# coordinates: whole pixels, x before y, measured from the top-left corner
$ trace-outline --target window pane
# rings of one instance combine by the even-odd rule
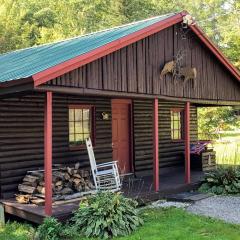
[[[73,145],[81,145],[85,144],[85,139],[91,136],[92,124],[91,113],[91,109],[85,108],[85,109],[80,106],[78,107],[80,108],[73,109],[69,109],[69,143]]]
[[[75,109],[75,121],[82,121],[82,109]]]
[[[177,139],[180,139],[180,131],[178,129],[177,134]]]
[[[178,112],[174,112],[174,120],[178,120]]]
[[[174,121],[173,124],[173,128],[175,129],[179,129],[179,122],[178,121]]]
[[[88,121],[84,121],[83,124],[83,132],[85,133],[89,133],[90,131],[90,122]]]
[[[74,109],[69,109],[69,121],[74,121]]]
[[[74,133],[74,122],[69,122],[69,133],[72,134]]]
[[[90,119],[90,110],[88,109],[83,109],[83,121],[89,121]]]
[[[83,133],[82,125],[82,121],[78,121],[80,122],[75,122],[75,133]]]
[[[174,129],[173,134],[173,139],[176,139],[176,131]]]
[[[175,132],[173,130],[172,135],[172,139],[176,140],[175,139]]]
[[[90,133],[84,133],[84,140],[90,137]]]
[[[78,144],[84,144],[84,135],[82,134],[76,134],[75,137],[75,142]]]
[[[74,134],[69,134],[69,141],[71,144],[74,143]]]
[[[182,112],[174,110],[176,111],[171,111],[171,138],[175,140],[177,140],[181,139],[181,113]]]

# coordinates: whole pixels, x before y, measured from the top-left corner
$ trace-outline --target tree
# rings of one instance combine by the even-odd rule
[[[55,41],[62,39],[78,36],[83,34],[108,28],[158,15],[180,11],[184,9],[190,12],[195,17],[199,24],[210,37],[221,49],[236,66],[240,67],[239,53],[240,51],[240,4],[239,0],[197,0],[193,1],[187,0],[177,0],[173,1],[165,0],[0,0],[0,53],[2,53],[17,49]]]
[[[207,107],[203,108],[199,108],[198,111],[198,132],[201,134],[207,135],[211,135],[215,134],[219,131],[233,130],[240,127],[240,122],[238,117],[235,113],[235,109],[231,107]]]

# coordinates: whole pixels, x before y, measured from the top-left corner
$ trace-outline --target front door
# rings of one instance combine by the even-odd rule
[[[131,144],[130,138],[131,134],[130,119],[131,100],[119,99],[115,99],[113,100],[112,101],[112,140],[113,156],[113,160],[117,160],[120,171],[120,173],[129,173],[131,170],[130,164]]]

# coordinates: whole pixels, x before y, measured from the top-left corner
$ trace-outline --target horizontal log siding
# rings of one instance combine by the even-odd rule
[[[0,167],[1,197],[8,197],[16,193],[17,186],[28,170],[34,170],[43,166],[43,147],[44,95],[38,94],[15,98],[11,98],[0,101]],[[68,104],[93,104],[96,108],[96,145],[95,149],[96,159],[104,161],[112,161],[111,132],[111,120],[101,120],[101,112],[111,112],[111,99],[61,96],[55,94],[53,97],[53,163],[72,164],[80,160],[82,167],[90,166],[86,150],[70,151],[68,144]],[[134,134],[134,148],[135,152],[134,157],[135,170],[137,175],[152,173],[152,151],[153,147],[152,136],[152,121],[153,108],[152,101],[148,100],[133,100]],[[159,101],[159,138],[160,168],[172,167],[182,164],[182,158],[180,157],[184,150],[184,143],[175,143],[171,141],[170,124],[170,108],[175,107],[183,107],[183,103],[165,102]],[[196,141],[197,135],[197,125],[196,108],[191,106],[191,139]]]
[[[159,104],[159,150],[160,168],[172,167],[183,166],[184,164],[184,150],[185,146],[184,141],[172,141],[171,136],[171,119],[170,110],[173,108],[178,108],[183,109],[184,107],[183,103],[173,102],[164,102],[160,101]],[[195,142],[197,139],[197,109],[195,106],[191,106],[190,111],[190,136],[191,142]]]
[[[43,113],[44,109],[44,95],[37,95],[27,96],[19,98],[12,98],[0,101],[0,149],[1,153],[0,158],[0,165],[1,197],[8,197],[15,193],[19,183],[28,170],[34,170],[43,166],[43,125],[44,117]],[[96,108],[96,145],[95,150],[96,158],[103,161],[109,161],[112,159],[111,138],[111,120],[101,120],[101,112],[111,112],[111,103],[110,99],[95,98],[58,96],[54,94],[53,99],[53,163],[60,163],[71,164],[80,161],[82,167],[89,166],[89,161],[86,150],[70,151],[68,143],[68,104],[93,104]]]
[[[152,166],[153,160],[152,150],[153,148],[153,139],[152,135],[153,127],[153,115],[152,108],[153,110],[153,105],[152,101],[148,100],[134,100],[134,136],[135,158],[135,170],[137,175],[146,175],[152,173],[153,165]],[[184,162],[183,153],[184,155],[184,141],[176,142],[171,140],[171,120],[170,112],[171,108],[184,108],[184,103],[159,101],[159,165],[160,169],[166,168],[170,168],[174,167],[183,166]],[[197,139],[197,108],[192,105],[190,115],[191,124],[190,129],[191,142],[195,142]]]
[[[133,103],[134,126],[134,138],[135,162],[134,160],[135,168],[135,173],[138,175],[144,174],[152,172],[153,152],[153,102],[149,100],[134,100]]]
[[[54,86],[61,86],[121,92],[124,97],[124,92],[136,94],[158,94],[162,96],[193,98],[191,99],[204,100],[240,101],[240,84],[208,49],[202,44],[198,38],[193,32],[189,31],[187,35],[188,39],[184,40],[180,31],[180,25],[175,25],[162,31],[105,56],[79,68],[56,78],[48,82],[47,85]],[[182,60],[183,66],[196,67],[197,71],[196,87],[194,88],[192,81],[188,81],[184,84],[182,78],[174,82],[172,76],[168,73],[161,81],[160,73],[165,63],[172,60],[176,55],[180,49],[185,51],[185,56]]]

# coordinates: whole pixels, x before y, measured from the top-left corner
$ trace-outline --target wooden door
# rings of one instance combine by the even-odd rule
[[[131,100],[115,99],[113,100],[112,101],[112,140],[113,156],[113,160],[118,160],[118,164],[120,171],[120,173],[129,173],[131,170],[130,158],[131,152],[131,143],[130,139],[131,135],[131,126],[130,128],[131,123],[130,119],[131,113]]]

